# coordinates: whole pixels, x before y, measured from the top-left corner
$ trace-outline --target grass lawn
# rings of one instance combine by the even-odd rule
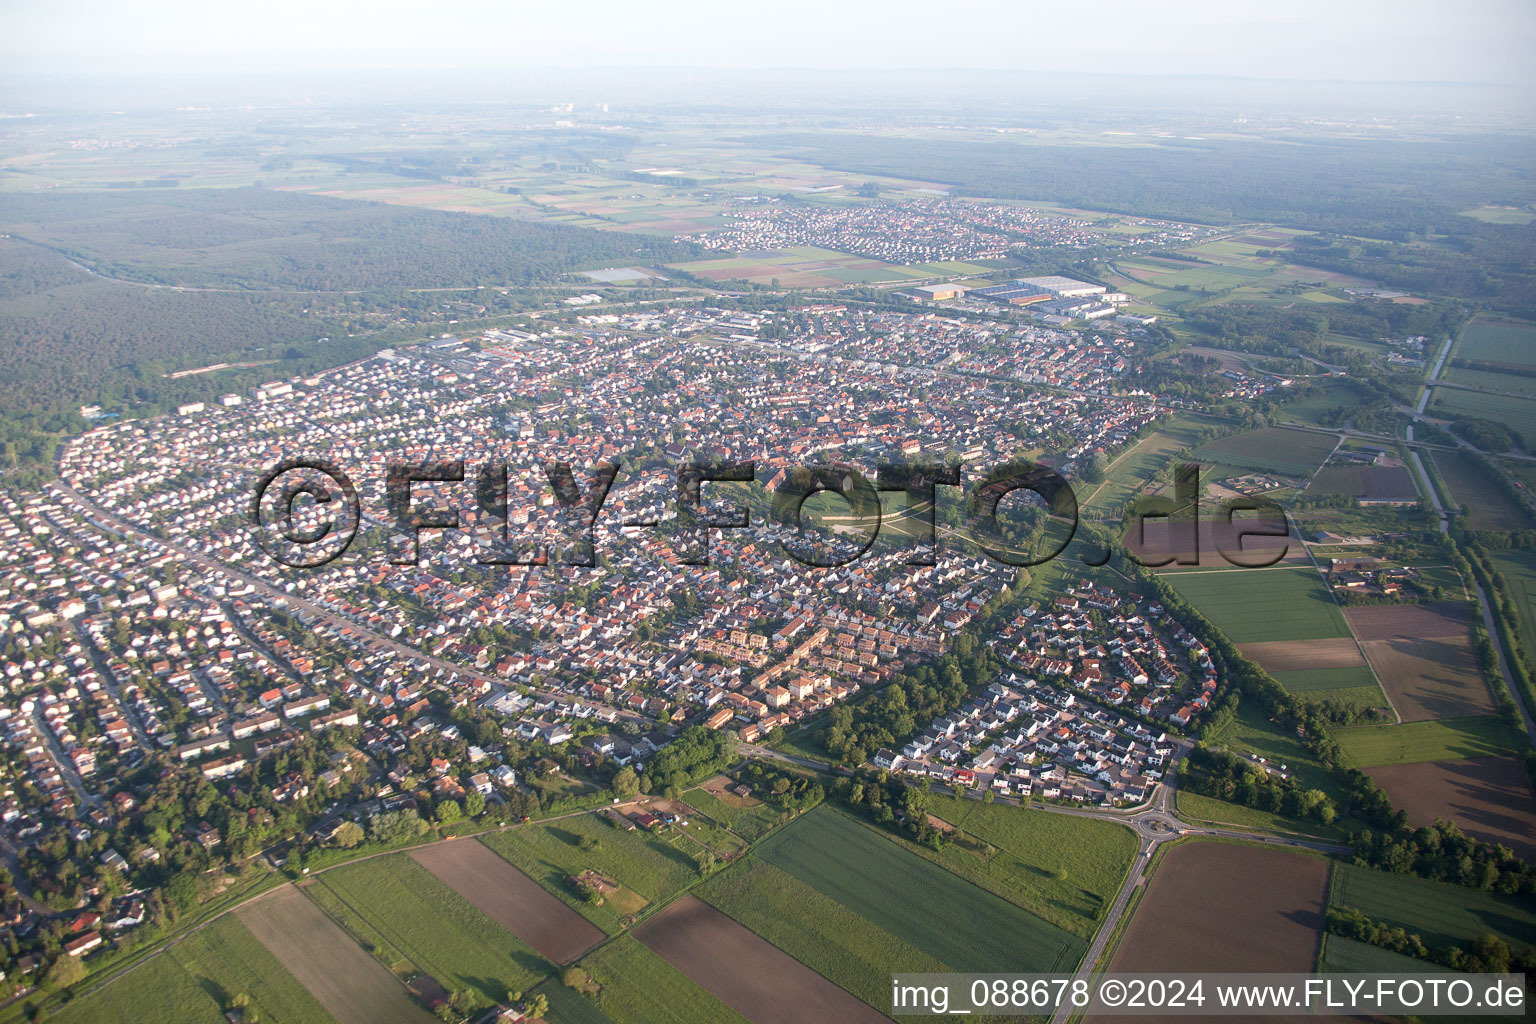
[[[1464,416],[1502,423],[1531,443],[1536,440],[1536,399],[1441,387],[1435,389],[1435,395],[1430,406],[1430,414],[1449,418]]]
[[[943,963],[784,871],[752,856],[693,890],[696,895],[813,970],[875,1007],[885,1005],[889,999],[890,975],[894,972],[944,972],[964,969],[964,965]]]
[[[1316,383],[1316,394],[1284,404],[1279,411],[1279,418],[1319,426],[1329,426],[1323,420],[1340,407],[1350,409],[1362,405],[1363,393],[1352,381],[1334,379],[1326,379]]]
[[[233,913],[222,917],[171,948],[170,953],[200,985],[224,1005],[230,996],[242,992],[250,996],[264,1020],[279,1021],[285,1024],[334,1024],[334,1019],[298,980],[292,976]]]
[[[1454,453],[1439,452],[1430,457],[1449,491],[1452,498],[1466,513],[1469,528],[1483,530],[1512,530],[1525,529],[1531,526],[1530,516],[1520,503],[1511,498],[1479,465]],[[1525,435],[1536,442],[1536,433]],[[1531,406],[1536,410],[1536,401]]]
[[[1086,944],[1078,937],[911,852],[846,815],[823,805],[772,835],[756,848],[756,856],[787,872],[885,931],[901,936],[931,957],[960,969],[981,972],[1070,970],[1078,963]],[[977,944],[973,936],[988,935],[988,942]]]
[[[743,1017],[632,937],[624,935],[600,947],[580,964],[600,987],[597,997],[597,1007],[616,1024],[749,1024]]]
[[[1536,947],[1536,909],[1529,900],[1503,896],[1457,885],[1390,873],[1342,863],[1335,865],[1330,891],[1330,904],[1352,907],[1372,918],[1420,934],[1429,947],[1464,942],[1490,931],[1504,938],[1515,949]]]
[[[1176,796],[1177,808],[1180,814],[1191,821],[1233,826],[1260,831],[1301,834],[1327,839],[1339,839],[1343,831],[1313,822],[1305,822],[1262,810],[1182,790]]]
[[[1284,730],[1266,718],[1261,708],[1251,701],[1240,702],[1238,713],[1217,736],[1208,738],[1207,742],[1235,753],[1252,754],[1278,764],[1284,764],[1298,782],[1309,788],[1318,788],[1338,797],[1337,788],[1331,777],[1313,761],[1311,754],[1292,731]]]
[[[1129,829],[1112,823],[1001,804],[933,795],[930,812],[959,829],[955,841],[941,851],[898,840],[914,852],[1084,938],[1090,938],[1136,854],[1137,842]]]
[[[749,842],[755,841],[773,828],[785,814],[765,803],[757,803],[751,806],[734,807],[700,788],[687,790],[682,796],[683,800],[700,812],[721,823]]]
[[[1460,759],[1512,754],[1519,749],[1515,737],[1502,719],[1494,716],[1479,716],[1448,720],[1431,720],[1390,725],[1370,726],[1336,729],[1334,738],[1359,767]]]
[[[366,943],[373,941],[371,934],[358,934],[353,923],[359,918],[393,950],[433,977],[447,990],[477,989],[493,1002],[505,1001],[509,991],[525,990],[553,968],[541,957],[407,855],[391,855],[324,872],[311,889],[324,891],[333,898],[316,900],[335,918],[342,908],[341,924]]]
[[[222,1006],[175,958],[161,955],[147,961],[108,985],[85,996],[76,998],[48,1015],[48,1020],[60,1024],[141,1024],[148,1019],[160,1024],[219,1024],[223,1021]]]
[[[1347,637],[1351,635],[1343,616],[1317,571],[1310,566],[1232,571],[1173,573],[1164,577],[1184,599],[1190,602],[1235,643]]]
[[[596,812],[543,823],[536,823],[483,837],[481,841],[611,935],[620,928],[620,916],[612,907],[591,905],[572,892],[565,879],[590,868],[613,879],[653,903],[673,895],[697,878],[697,851],[675,846],[659,835],[616,828]],[[584,851],[579,845],[584,838],[596,839],[598,846]]]

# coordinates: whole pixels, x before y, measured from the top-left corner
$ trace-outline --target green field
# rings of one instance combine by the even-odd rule
[[[1240,702],[1238,713],[1216,736],[1208,738],[1209,742],[1234,752],[1263,757],[1268,761],[1287,766],[1287,770],[1303,785],[1333,793],[1337,788],[1332,776],[1315,763],[1312,755],[1291,730],[1283,729],[1265,717],[1261,708],[1253,701]]]
[[[755,841],[773,828],[784,814],[764,802],[746,807],[732,807],[699,787],[684,792],[683,799],[692,807],[725,826],[749,843]]]
[[[1348,626],[1318,572],[1310,566],[1258,570],[1169,573],[1164,577],[1176,590],[1236,643],[1350,637]]]
[[[1536,644],[1536,551],[1517,551],[1491,552],[1493,563],[1505,580],[1506,595],[1515,605],[1519,621],[1518,634],[1524,647],[1529,651],[1532,644]]]
[[[1529,377],[1487,369],[1452,366],[1448,365],[1442,372],[1442,379],[1477,388],[1498,392],[1508,392],[1536,397],[1536,378]]]
[[[1512,754],[1519,748],[1509,726],[1500,718],[1492,715],[1445,720],[1432,720],[1389,725],[1343,728],[1335,731],[1336,740],[1358,767],[1365,767]]]
[[[1516,949],[1536,946],[1536,909],[1529,900],[1503,896],[1465,887],[1341,863],[1335,865],[1330,891],[1330,904],[1352,907],[1372,918],[1420,934],[1428,947],[1465,942],[1487,931],[1499,935]]]
[[[610,934],[618,932],[621,917],[610,905],[594,906],[578,896],[564,880],[589,868],[610,877],[654,903],[673,895],[697,878],[697,848],[677,846],[659,835],[616,828],[596,813],[529,825],[485,836],[481,841]],[[598,845],[593,850],[583,850],[579,845],[584,838],[595,839]]]
[[[247,994],[263,1020],[288,1024],[335,1024],[334,1019],[246,928],[235,915],[224,915],[173,946],[162,955],[146,960],[91,994],[76,998],[48,1018],[70,1024],[139,1024],[152,1009],[155,1022],[213,1024],[223,1020],[222,1009],[235,994]]]
[[[891,934],[900,936],[926,954],[957,969],[982,972],[1071,970],[1079,960],[1086,945],[1080,938],[906,850],[848,816],[823,805],[759,844],[755,855],[790,874]],[[988,942],[976,943],[976,935],[987,935]]]
[[[869,1004],[879,1007],[889,1002],[890,975],[894,972],[945,972],[963,968],[944,963],[783,870],[752,856],[715,876],[693,893],[786,953]]]
[[[1465,417],[1487,420],[1502,424],[1520,435],[1527,445],[1536,444],[1536,399],[1440,387],[1435,389],[1435,394],[1428,411],[1432,415],[1446,418]]]
[[[1350,667],[1276,671],[1269,673],[1290,692],[1300,694],[1318,691],[1332,691],[1318,693],[1319,697],[1338,696],[1340,691],[1359,689],[1370,689],[1375,691],[1383,707],[1385,699],[1370,668],[1364,665]]]
[[[506,1000],[508,992],[527,989],[552,969],[545,960],[408,856],[400,854],[370,859],[326,872],[306,892],[367,947],[382,939],[389,949],[435,978],[446,990],[476,989],[494,1003]]]
[[[589,999],[562,984],[558,979],[552,979],[536,987],[534,992],[546,996],[550,1008],[543,1019],[547,1024],[612,1024],[609,1018]]]
[[[1455,353],[1456,357],[1477,361],[1536,366],[1536,324],[1519,321],[1498,321],[1479,318],[1470,322],[1463,331]]]
[[[1411,974],[1443,971],[1439,966],[1362,942],[1333,934],[1327,934],[1321,960],[1323,973],[1370,973]]]
[[[1084,938],[1090,938],[1136,854],[1137,842],[1129,829],[1113,823],[935,794],[930,800],[931,813],[959,829],[954,841],[941,851],[898,839],[906,848]]]
[[[1348,409],[1355,408],[1364,403],[1364,393],[1352,381],[1329,378],[1316,383],[1316,394],[1284,404],[1279,411],[1278,418],[1318,426],[1330,426],[1324,420],[1331,413],[1341,407]]]
[[[1193,454],[1196,460],[1211,462],[1246,470],[1268,471],[1285,475],[1310,477],[1336,447],[1339,438],[1335,435],[1283,428],[1264,428],[1211,441],[1196,449]]]
[[[597,995],[597,1007],[616,1024],[749,1024],[743,1017],[629,935],[624,935],[601,946],[580,963],[601,988]]]
[[[1490,478],[1481,465],[1452,453],[1439,452],[1430,457],[1451,494],[1452,498],[1466,513],[1468,526],[1473,529],[1500,530],[1513,530],[1530,528],[1530,517],[1525,509]]]
[[[1283,834],[1288,833],[1338,840],[1342,835],[1341,831],[1310,822],[1304,822],[1255,808],[1181,790],[1176,797],[1177,808],[1181,816],[1192,822],[1215,824]]]
[[[1080,490],[1077,497],[1087,507],[1107,510],[1112,515],[1117,516],[1146,483],[1168,469],[1177,454],[1194,444],[1202,422],[1180,415],[1161,423],[1155,431],[1111,461],[1103,484],[1092,490]]]
[[[87,995],[75,998],[46,1018],[60,1024],[144,1024],[146,1008],[154,1007],[154,1024],[223,1024],[222,1006],[174,957],[162,955],[151,959],[110,984]]]

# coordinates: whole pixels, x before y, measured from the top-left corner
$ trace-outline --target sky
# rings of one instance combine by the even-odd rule
[[[769,69],[983,68],[1004,70],[1217,75],[1309,80],[1467,82],[1536,86],[1536,4],[1529,0],[1289,0],[1261,4],[1238,0],[1094,0],[1089,3],[974,0],[961,6],[900,0],[777,0],[773,4],[692,0],[569,0],[565,3],[483,0],[436,4],[415,0],[274,0],[236,4],[182,0],[0,0],[0,64],[10,73],[241,73],[509,67],[687,67]]]

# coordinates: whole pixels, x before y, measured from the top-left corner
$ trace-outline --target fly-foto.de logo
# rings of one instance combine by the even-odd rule
[[[833,464],[776,469],[768,498],[766,537],[799,563],[819,569],[845,565],[867,553],[885,525],[898,517],[901,533],[912,541],[911,565],[933,565],[945,540],[971,543],[993,561],[1016,567],[1036,566],[1060,556],[1078,531],[1080,508],[1071,484],[1052,467],[1016,459],[971,477],[957,464],[903,463],[879,466],[873,480],[856,467]],[[585,489],[568,462],[546,461],[540,467],[552,497],[545,512],[516,534],[510,528],[508,463],[490,459],[470,474],[463,460],[387,463],[383,484],[387,559],[398,566],[418,564],[422,530],[466,530],[461,509],[421,498],[416,485],[458,484],[473,488],[475,559],[480,565],[596,565],[594,529],[614,482],[625,469],[620,462],[598,462]],[[1243,496],[1224,499],[1209,520],[1199,519],[1199,466],[1185,462],[1176,468],[1173,496],[1142,497],[1127,511],[1126,555],[1147,567],[1199,564],[1202,543],[1209,543],[1229,565],[1251,568],[1272,566],[1288,553],[1289,524],[1281,507],[1266,499]],[[317,569],[347,552],[364,523],[357,486],[339,465],[323,458],[295,457],[276,464],[258,480],[247,516],[255,542],[273,559],[289,567]],[[757,483],[755,461],[702,460],[675,464],[675,501],[666,538],[677,563],[708,565],[711,531],[752,529],[750,510],[744,503],[704,504],[705,483]],[[1031,518],[1045,535],[1025,546],[998,511],[1005,497],[1027,491]],[[938,511],[948,488],[962,491],[963,519],[957,526],[940,525]],[[806,503],[823,493],[846,508],[813,524]],[[632,529],[660,529],[663,519],[653,514],[624,519],[619,525]],[[898,514],[884,509],[881,494],[895,492],[905,500]],[[1110,556],[1082,555],[1086,564],[1103,565]],[[1148,527],[1162,526],[1163,543],[1154,543]],[[1271,542],[1258,547],[1244,542],[1266,538]]]

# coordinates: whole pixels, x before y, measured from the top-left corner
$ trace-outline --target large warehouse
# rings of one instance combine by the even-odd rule
[[[1104,294],[1107,290],[1105,286],[1091,284],[1061,276],[1045,276],[1017,280],[1015,284],[1019,286],[1030,287],[1042,292],[1046,292],[1058,298],[1076,298]]]

